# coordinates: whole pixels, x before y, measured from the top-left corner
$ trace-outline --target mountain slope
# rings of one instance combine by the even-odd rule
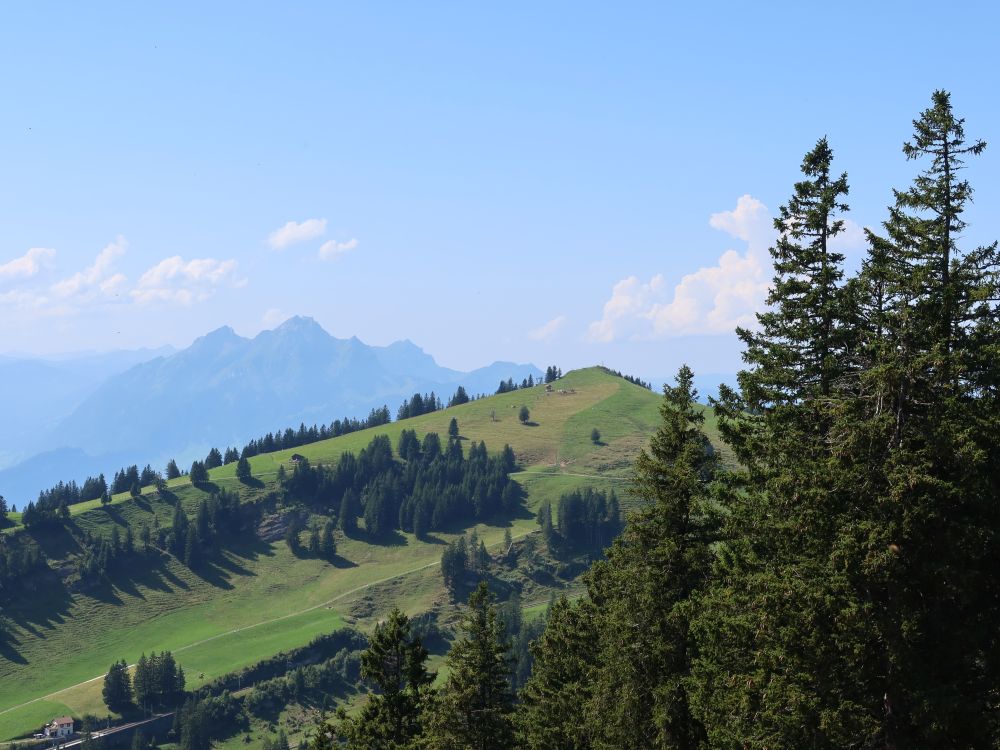
[[[75,354],[53,359],[28,356],[18,357],[0,356],[0,414],[3,420],[0,431],[0,469],[13,465],[44,447],[45,436],[51,432],[59,422],[81,404],[106,379],[137,364],[173,352],[169,347],[157,350],[116,351],[102,354]]]
[[[60,455],[72,457],[67,473],[55,475],[51,470],[59,455],[38,459],[0,473],[0,492],[20,505],[57,480],[82,480],[87,473],[112,472],[125,463],[150,463],[161,468],[170,457],[185,465],[205,455],[210,447],[238,446],[266,432],[306,423],[329,423],[337,418],[366,416],[371,409],[387,404],[392,411],[414,392],[434,391],[445,402],[460,383],[473,393],[494,391],[500,379],[542,375],[536,366],[499,363],[467,374],[436,365],[432,357],[407,340],[384,347],[371,347],[355,338],[338,340],[309,318],[296,317],[249,340],[225,326],[199,338],[186,350],[140,364],[108,379],[55,427],[46,442],[51,449],[75,449]]]
[[[137,570],[94,591],[69,591],[53,585],[7,611],[14,627],[0,655],[0,738],[31,729],[41,708],[35,703],[4,714],[2,710],[96,676],[118,657],[134,662],[140,653],[166,648],[176,650],[193,686],[284,648],[302,645],[318,632],[329,632],[347,613],[346,604],[376,582],[397,576],[395,601],[414,614],[440,594],[440,576],[424,574],[439,563],[442,545],[454,535],[437,533],[423,542],[406,533],[389,545],[338,537],[338,565],[316,559],[292,555],[283,543],[253,543],[229,550],[207,571],[196,575],[171,559],[162,569]],[[595,368],[568,374],[549,395],[542,386],[500,395],[404,421],[300,447],[295,451],[327,464],[346,451],[358,452],[377,434],[389,434],[394,446],[401,429],[445,433],[450,419],[456,417],[465,440],[484,440],[492,452],[509,442],[524,470],[513,475],[526,491],[529,511],[575,486],[622,487],[628,468],[620,459],[634,454],[658,425],[659,396]],[[206,493],[183,479],[170,482],[170,495],[162,497],[150,490],[138,501],[120,495],[109,508],[74,506],[73,523],[82,531],[106,535],[116,526],[169,525],[176,501],[191,513]],[[231,465],[212,471],[211,480],[217,487],[238,488],[248,498],[261,497],[273,489],[278,466],[291,467],[291,450],[252,458],[253,473],[264,485],[253,489],[237,483]],[[64,692],[44,703],[44,711],[102,712],[99,682]],[[507,527],[515,537],[538,529],[531,514],[522,514],[499,525],[479,525],[479,535],[489,544],[499,543]],[[522,404],[530,407],[533,425],[521,425],[516,414]],[[593,445],[588,434],[594,426],[601,430],[604,445]],[[202,646],[186,647],[207,638],[214,639]]]

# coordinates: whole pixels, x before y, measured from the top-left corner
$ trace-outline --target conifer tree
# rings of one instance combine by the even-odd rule
[[[515,718],[519,746],[533,750],[588,750],[594,746],[586,712],[592,700],[597,665],[594,659],[594,648],[599,635],[593,606],[587,600],[573,605],[563,596],[552,605],[543,635],[530,646],[535,661],[531,673],[520,695],[520,701]]]
[[[408,747],[410,742],[420,735],[422,714],[427,695],[435,676],[426,669],[427,652],[418,638],[411,635],[409,618],[398,609],[394,609],[385,622],[377,624],[368,646],[361,656],[361,677],[373,685],[374,689],[358,716],[351,718],[342,717],[337,731],[345,738],[348,748],[360,750],[391,750]]]
[[[964,212],[973,192],[961,175],[964,158],[984,151],[984,141],[966,142],[963,120],[954,116],[949,93],[935,90],[931,104],[914,122],[914,134],[902,149],[908,160],[924,159],[927,165],[907,190],[897,190],[882,237],[870,234],[872,249],[861,289],[880,291],[877,324],[863,327],[855,398],[845,405],[837,427],[845,437],[845,486],[863,487],[871,500],[843,535],[855,543],[843,550],[865,566],[858,586],[872,613],[870,648],[877,658],[867,677],[880,704],[869,707],[887,744],[925,746],[946,742],[968,746],[986,746],[997,726],[984,718],[991,714],[989,694],[997,691],[997,654],[991,633],[1000,619],[998,578],[988,572],[996,565],[1000,511],[995,500],[1000,490],[1000,457],[995,446],[998,423],[996,385],[1000,380],[997,346],[1000,267],[996,243],[968,250],[960,247]]]
[[[590,710],[590,730],[599,747],[661,748],[697,748],[704,739],[701,724],[693,717],[686,683],[693,653],[690,625],[692,598],[707,582],[712,566],[711,546],[717,539],[719,523],[714,504],[718,459],[702,429],[704,416],[697,404],[692,371],[686,366],[679,370],[674,387],[666,386],[661,407],[662,424],[636,461],[633,492],[642,503],[607,553],[607,560],[595,564],[588,575],[588,590],[599,614],[599,669]]]
[[[167,480],[178,479],[181,475],[179,467],[174,459],[170,459],[167,464],[166,469],[166,476]]]
[[[349,488],[343,494],[339,511],[339,525],[345,536],[351,536],[357,533],[358,527],[358,512],[360,502],[356,492],[353,488]]]
[[[117,711],[129,705],[132,701],[132,688],[127,663],[123,660],[112,664],[104,679],[102,695],[105,704],[111,711]]]
[[[334,535],[334,525],[332,521],[328,521],[324,524],[320,546],[320,552],[324,558],[329,559],[333,558],[336,554],[336,545]]]
[[[244,483],[249,483],[252,478],[251,466],[246,456],[238,458],[237,466],[235,471],[237,479]]]
[[[470,598],[468,610],[462,622],[460,636],[454,643],[446,659],[448,677],[431,710],[427,730],[427,747],[433,750],[463,750],[470,747],[479,750],[506,750],[514,746],[512,721],[513,699],[509,683],[511,672],[510,645],[494,603],[494,598],[485,582],[481,582]]]

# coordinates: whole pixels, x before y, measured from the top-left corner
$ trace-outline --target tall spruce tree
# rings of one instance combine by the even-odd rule
[[[849,209],[844,200],[848,192],[847,174],[832,175],[833,151],[824,137],[803,158],[801,169],[804,179],[795,184],[793,195],[780,209],[774,224],[779,236],[770,251],[775,273],[767,302],[770,308],[758,316],[758,330],[738,328],[737,333],[746,346],[744,359],[750,367],[739,374],[740,394],[726,387],[720,388],[721,429],[743,465],[751,470],[774,468],[778,463],[766,451],[774,452],[784,438],[793,454],[800,452],[802,440],[823,441],[823,420],[813,410],[799,408],[806,402],[822,406],[845,369],[849,337],[846,321],[845,298],[842,288],[844,256],[832,249],[831,243],[845,226],[839,215]]]
[[[470,597],[468,610],[461,624],[461,634],[452,646],[446,659],[448,677],[429,713],[426,741],[431,750],[506,750],[514,746],[512,718],[513,700],[509,682],[511,673],[510,645],[492,595],[486,583],[482,581]]]
[[[738,330],[747,347],[744,357],[750,367],[739,374],[740,393],[724,387],[715,405],[723,435],[741,463],[724,498],[727,508],[724,545],[717,561],[713,585],[700,599],[692,628],[697,648],[691,683],[692,708],[712,745],[835,747],[871,730],[870,716],[857,708],[866,693],[855,672],[863,656],[851,648],[863,642],[863,608],[833,553],[844,515],[857,501],[836,490],[830,437],[837,401],[845,395],[853,345],[848,305],[851,298],[842,285],[841,255],[830,250],[830,242],[842,229],[848,178],[831,176],[832,151],[824,138],[802,160],[803,176],[775,223],[779,236],[771,252],[776,273],[767,311],[758,316],[758,331]]]
[[[685,366],[679,370],[674,387],[666,386],[661,407],[662,424],[636,461],[633,492],[642,504],[607,553],[607,560],[594,564],[587,578],[588,591],[598,613],[598,657],[600,665],[587,718],[595,747],[668,748],[696,748],[704,740],[701,727],[691,714],[686,683],[693,652],[689,630],[692,597],[705,586],[711,569],[711,546],[716,540],[720,523],[712,500],[717,485],[718,459],[703,430],[704,416],[696,401],[692,370]]]
[[[534,660],[531,674],[519,696],[520,701],[515,718],[518,746],[535,750],[588,750],[593,747],[591,727],[587,720],[587,711],[592,699],[597,665],[594,659],[594,647],[599,637],[596,614],[593,605],[585,600],[574,605],[563,596],[552,605],[544,632],[530,647]]]
[[[349,748],[360,750],[395,750],[405,748],[421,734],[421,719],[428,692],[435,676],[426,669],[427,652],[418,638],[411,635],[409,618],[398,609],[394,609],[386,621],[377,625],[367,648],[361,655],[361,677],[373,686],[374,690],[358,715],[351,718],[343,717],[337,729]]]
[[[914,122],[914,136],[902,147],[907,159],[930,161],[908,189],[897,191],[882,236],[870,235],[872,249],[860,289],[882,294],[865,307],[878,310],[879,319],[865,326],[858,350],[856,397],[844,405],[838,429],[847,473],[843,483],[865,489],[864,511],[845,531],[844,551],[861,572],[857,584],[872,612],[871,671],[879,740],[886,746],[988,746],[997,734],[998,652],[993,634],[1000,619],[1000,585],[995,574],[1000,543],[1000,454],[996,448],[998,430],[997,387],[1000,377],[997,348],[1000,265],[996,244],[966,250],[959,245],[972,188],[961,176],[964,158],[984,151],[984,141],[965,142],[964,121],[954,116],[948,92],[935,91],[930,106]]]
[[[123,660],[112,664],[104,679],[102,695],[105,704],[111,711],[118,711],[132,703],[132,687],[127,663]]]

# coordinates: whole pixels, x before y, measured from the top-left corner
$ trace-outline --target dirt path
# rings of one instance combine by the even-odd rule
[[[328,606],[338,601],[363,590],[414,574],[440,564],[439,560],[428,563],[396,575],[387,577],[367,583],[340,594],[333,598],[298,611],[267,620],[233,629],[175,649],[171,652],[176,654],[215,640],[291,618]],[[55,698],[60,694],[104,679],[104,674],[61,689],[0,711],[1,715],[26,707],[34,703]],[[532,531],[521,534],[514,538],[520,538],[536,532]],[[495,547],[503,542],[489,546]]]

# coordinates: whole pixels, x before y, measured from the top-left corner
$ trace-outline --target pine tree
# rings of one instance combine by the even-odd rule
[[[171,480],[179,478],[181,474],[179,467],[174,459],[170,459],[167,464],[165,473],[167,480]]]
[[[1000,490],[1000,455],[997,450],[998,311],[1000,261],[996,243],[966,251],[958,245],[972,188],[961,176],[964,158],[984,151],[984,141],[965,142],[964,121],[954,116],[948,92],[934,91],[931,106],[914,121],[914,135],[902,148],[907,158],[930,160],[908,189],[897,192],[881,237],[870,235],[872,251],[862,289],[879,292],[877,325],[867,325],[859,350],[858,397],[846,405],[838,425],[845,438],[845,486],[863,487],[870,502],[842,535],[854,543],[840,545],[865,571],[857,588],[872,614],[870,647],[878,660],[866,676],[881,704],[869,707],[887,744],[925,746],[946,742],[970,747],[990,744],[989,694],[998,689],[995,668],[999,659],[990,634],[1000,619],[998,580],[988,572],[996,565],[1000,511],[995,500]]]
[[[355,535],[358,529],[358,512],[360,503],[356,492],[353,488],[349,488],[343,494],[339,511],[339,525],[344,535],[349,537]]]
[[[332,521],[328,521],[324,524],[320,546],[320,552],[322,556],[328,560],[332,559],[336,554],[336,545],[334,535],[334,525]]]
[[[642,502],[623,532],[607,552],[607,560],[594,565],[587,577],[588,590],[598,612],[600,670],[593,688],[589,730],[602,747],[660,748],[696,748],[704,739],[702,727],[692,714],[687,683],[693,650],[690,626],[692,600],[709,580],[712,560],[711,545],[718,539],[719,521],[713,498],[717,487],[718,460],[703,430],[704,415],[697,404],[692,371],[685,366],[679,370],[674,387],[665,387],[661,410],[662,424],[636,460],[633,493]]]
[[[411,636],[410,619],[398,609],[394,609],[385,622],[377,624],[368,646],[361,656],[361,677],[375,688],[357,717],[341,721],[338,730],[347,741],[347,746],[358,750],[402,748],[421,734],[422,713],[428,692],[435,675],[428,672],[425,665],[428,655],[418,638]]]
[[[509,684],[511,672],[510,645],[490,592],[485,582],[481,582],[470,598],[468,611],[462,622],[460,636],[454,643],[446,659],[448,677],[430,713],[427,731],[427,746],[433,750],[458,750],[466,748],[481,750],[506,750],[514,745],[512,720],[513,698]]]
[[[530,647],[534,658],[531,674],[519,696],[521,701],[515,716],[519,746],[533,750],[590,750],[594,745],[587,719],[587,710],[592,700],[596,669],[594,650],[599,635],[593,606],[585,600],[574,605],[563,596],[551,607],[544,632]]]
[[[132,688],[127,663],[123,660],[112,664],[104,679],[102,694],[104,702],[111,711],[118,711],[128,706],[132,701]]]
[[[236,470],[236,476],[240,482],[249,483],[252,478],[251,466],[248,459],[244,456],[238,459]]]
[[[318,557],[322,554],[321,541],[321,533],[318,525],[313,524],[310,530],[308,545],[308,549],[311,555]]]

